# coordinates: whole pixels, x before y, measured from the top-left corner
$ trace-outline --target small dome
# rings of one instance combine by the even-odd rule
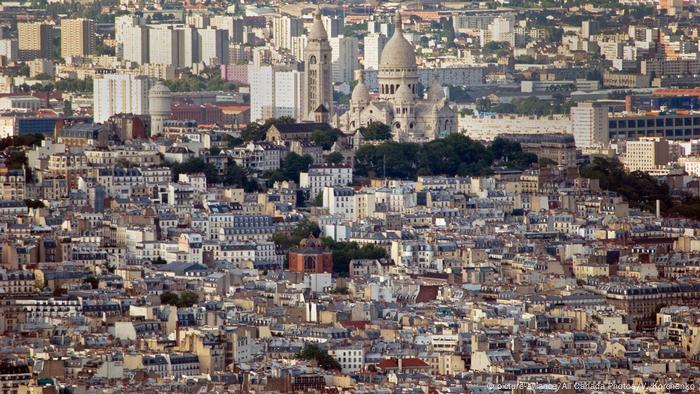
[[[368,102],[370,98],[369,92],[362,78],[360,78],[357,84],[353,90],[351,97],[351,102]]]
[[[438,101],[444,99],[445,97],[443,86],[440,83],[437,78],[433,78],[427,94],[428,94],[428,101]]]
[[[169,96],[171,95],[171,91],[162,81],[158,81],[149,91],[149,96]]]
[[[399,88],[395,91],[394,101],[397,103],[408,103],[413,102],[414,98],[413,93],[407,84],[401,84]]]
[[[394,18],[395,25],[395,32],[391,38],[384,47],[381,56],[380,65],[380,69],[411,68],[416,68],[416,59],[415,50],[412,44],[403,36],[403,32],[401,24],[401,17],[398,11]]]
[[[314,17],[314,21],[309,33],[308,40],[327,40],[328,36],[324,26],[321,19],[321,11],[319,5],[316,12]]]

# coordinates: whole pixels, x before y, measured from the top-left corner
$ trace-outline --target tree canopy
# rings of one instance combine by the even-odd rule
[[[250,123],[242,130],[241,134],[241,138],[245,141],[260,141],[265,140],[267,132],[272,125],[285,124],[292,124],[296,122],[293,118],[285,116],[277,118],[272,118],[267,120],[262,124],[255,122]]]
[[[386,258],[387,254],[385,249],[379,246],[371,244],[361,245],[355,242],[337,242],[328,237],[323,237],[323,242],[331,251],[333,255],[333,272],[343,275],[348,273],[350,261],[354,259],[375,259]]]
[[[313,131],[310,138],[313,143],[320,146],[325,150],[329,150],[337,140],[342,134],[340,130],[327,126],[325,127],[319,128]]]
[[[483,175],[491,173],[491,167],[497,164],[513,169],[524,169],[537,161],[537,157],[533,154],[523,152],[519,144],[498,138],[487,147],[481,143],[459,134],[453,134],[445,138],[422,144],[389,142],[378,145],[366,145],[358,149],[355,158],[356,164],[355,169],[357,174],[361,176],[374,176],[407,179],[414,179],[419,175],[429,175],[470,176]]]
[[[178,308],[182,308],[191,307],[199,302],[199,297],[197,293],[190,291],[185,291],[180,294],[175,293],[171,292],[165,292],[160,296],[161,304],[177,306]]]
[[[302,350],[295,355],[296,359],[309,360],[315,360],[320,368],[327,370],[341,370],[341,367],[337,360],[330,356],[326,350],[322,349],[316,344],[306,344]]]
[[[227,163],[226,169],[223,175],[219,175],[218,171],[214,165],[206,162],[200,158],[194,158],[182,163],[175,163],[171,169],[174,182],[178,180],[180,174],[186,174],[203,173],[207,179],[207,183],[221,183],[227,186],[236,186],[244,188],[247,191],[253,191],[257,190],[257,182],[249,176],[246,169],[239,166],[232,160]]]
[[[296,225],[290,232],[277,232],[273,235],[272,240],[283,249],[289,249],[298,246],[301,240],[309,237],[309,235],[313,235],[317,238],[320,234],[320,229],[317,223],[306,219],[299,221]]]
[[[622,163],[618,159],[609,160],[601,157],[593,158],[593,162],[581,169],[580,173],[584,178],[598,179],[602,189],[613,191],[619,194],[629,202],[630,206],[651,211],[655,209],[656,199],[660,200],[662,208],[665,210],[671,207],[671,200],[668,185],[658,182],[647,173],[637,171],[630,173],[626,172]]]
[[[313,162],[313,158],[309,154],[300,155],[292,152],[292,153],[287,154],[280,164],[280,168],[272,172],[270,177],[273,182],[277,181],[292,180],[295,182],[299,183],[300,179],[300,173],[308,171],[309,167]]]
[[[368,126],[359,128],[359,130],[364,138],[367,140],[390,140],[392,136],[390,127],[382,123],[378,122],[371,122]]]

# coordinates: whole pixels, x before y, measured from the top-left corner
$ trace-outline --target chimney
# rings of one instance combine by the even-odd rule
[[[248,394],[249,392],[249,382],[250,374],[249,372],[245,372],[243,376],[242,389],[242,393],[244,394]]]
[[[176,320],[176,325],[175,329],[176,333],[176,346],[179,350],[180,344],[180,331],[179,320]]]
[[[656,217],[659,218],[660,218],[660,212],[661,208],[660,201],[658,198],[656,201]]]

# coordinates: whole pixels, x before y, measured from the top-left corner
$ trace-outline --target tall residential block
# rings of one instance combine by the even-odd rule
[[[145,26],[128,26],[123,29],[122,37],[123,37],[122,51],[123,59],[130,62],[134,62],[138,64],[149,63],[149,28]]]
[[[272,44],[279,49],[291,49],[292,45],[292,41],[294,37],[302,36],[304,31],[302,19],[297,18],[284,15],[282,16],[278,16],[273,19]]]
[[[382,33],[369,33],[364,38],[364,68],[367,70],[378,70],[379,68],[380,57],[387,40],[388,42],[387,36]]]
[[[354,71],[359,68],[358,59],[359,51],[357,38],[353,37],[344,37],[331,37],[329,40],[332,51],[332,69],[333,81],[340,83],[344,82],[349,83],[354,79]]]
[[[122,113],[126,114],[143,115],[148,114],[149,93],[152,83],[148,77],[123,74],[103,74],[95,77],[93,81],[93,115],[95,123],[103,123],[113,115]]]
[[[92,54],[95,50],[95,22],[89,19],[80,18],[76,19],[61,19],[61,56],[64,58],[74,56],[80,57]]]
[[[18,47],[20,60],[31,60],[39,58],[52,59],[54,48],[53,41],[54,35],[53,26],[45,23],[37,22],[33,23],[18,23]]]
[[[572,127],[576,145],[577,148],[585,148],[605,146],[609,143],[608,107],[605,103],[595,102],[583,102],[571,108],[571,115]]]

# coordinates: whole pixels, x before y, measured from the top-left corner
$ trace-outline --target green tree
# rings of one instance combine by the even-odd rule
[[[314,130],[310,138],[313,143],[320,146],[325,150],[329,150],[337,140],[342,133],[339,130],[328,127]]]
[[[316,195],[316,196],[314,200],[314,205],[318,207],[324,206],[323,205],[323,190]]]
[[[672,206],[672,201],[670,197],[668,185],[664,183],[659,183],[647,173],[639,172],[627,173],[620,161],[616,159],[610,160],[604,158],[596,157],[592,163],[582,168],[580,172],[582,177],[594,179],[598,179],[602,189],[616,192],[627,200],[631,206],[651,211],[655,209],[656,200],[660,200],[662,209],[665,210]]]
[[[272,240],[283,249],[289,249],[298,246],[301,240],[307,238],[311,235],[318,237],[320,234],[320,229],[317,223],[304,218],[289,232],[277,232],[273,235]]]
[[[152,260],[151,261],[152,264],[157,265],[163,265],[167,264],[167,261],[163,258],[159,256],[158,257]]]
[[[308,360],[315,360],[320,368],[327,370],[340,370],[341,368],[339,363],[331,356],[330,356],[326,350],[322,349],[316,344],[307,344],[302,350],[295,355],[297,359]]]
[[[36,199],[25,199],[24,201],[27,207],[31,209],[35,209],[44,208],[46,207],[44,203],[40,200]]]
[[[165,293],[161,294],[160,299],[161,304],[165,305],[169,305],[176,306],[180,303],[180,298],[178,294],[171,292],[163,292]]]
[[[73,115],[72,102],[67,100],[64,100],[64,106],[63,111],[64,115],[68,116],[72,116]]]
[[[179,174],[187,174],[204,173],[208,183],[216,183],[220,181],[217,169],[211,164],[206,162],[200,158],[194,158],[182,163],[177,163],[172,166],[173,181],[177,181],[179,177]]]
[[[275,171],[271,177],[273,181],[292,180],[299,183],[300,173],[308,171],[309,167],[313,162],[313,159],[310,155],[306,154],[302,156],[292,152],[292,153],[287,154],[280,164],[280,169]]]
[[[92,289],[98,289],[99,285],[99,279],[91,275],[83,279],[83,283],[88,283],[90,284]]]
[[[390,127],[380,122],[372,122],[365,127],[361,127],[359,130],[364,138],[367,140],[389,140],[392,136]]]
[[[337,242],[328,237],[323,237],[323,242],[331,251],[333,255],[333,272],[343,275],[348,274],[350,261],[356,259],[377,259],[386,258],[387,254],[385,249],[379,246],[371,244],[361,245],[355,242]]]
[[[344,162],[344,157],[342,153],[338,152],[332,152],[326,156],[326,163],[330,165],[338,165]]]
[[[199,297],[197,293],[190,291],[185,291],[180,294],[179,300],[178,307],[191,307],[199,302]]]
[[[241,138],[245,141],[260,141],[266,139],[266,134],[270,127],[274,125],[287,124],[295,124],[295,119],[290,117],[284,116],[284,117],[268,119],[265,123],[261,124],[253,122],[247,125],[241,133]]]

